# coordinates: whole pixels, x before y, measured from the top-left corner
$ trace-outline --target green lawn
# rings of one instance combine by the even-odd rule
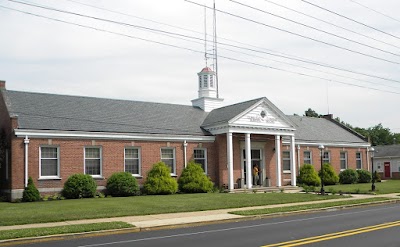
[[[62,221],[123,216],[146,215],[152,214],[184,212],[210,210],[217,209],[278,204],[307,201],[340,198],[340,196],[321,196],[313,194],[266,193],[255,194],[251,193],[247,194],[211,193],[206,194],[185,194],[150,196],[145,196],[118,198],[98,198],[69,200],[36,202],[30,203],[0,203],[0,225],[4,226],[9,225],[13,225]]]
[[[350,205],[367,203],[374,202],[382,202],[390,200],[394,200],[390,198],[384,198],[380,197],[378,198],[372,198],[352,200],[341,201],[331,202],[323,202],[316,204],[303,205],[293,206],[286,206],[274,208],[270,208],[250,210],[246,210],[230,212],[230,213],[238,215],[249,216],[258,215],[262,215],[275,213],[288,212],[304,210],[315,209],[319,209],[337,206],[343,206]]]
[[[345,193],[371,193],[371,183],[367,183],[365,184],[357,184],[343,185],[339,185],[325,186],[325,191],[329,192],[331,190],[329,189],[333,189],[337,192],[340,190]],[[400,193],[400,180],[386,180],[388,181],[375,183],[376,187],[376,189],[375,193],[380,194],[396,193]]]
[[[21,238],[32,237],[45,236],[61,234],[74,233],[90,232],[94,231],[107,230],[129,228],[134,227],[128,223],[122,222],[107,222],[105,223],[81,224],[76,225],[60,226],[55,227],[35,228],[24,229],[10,230],[6,230],[0,231],[0,240]]]

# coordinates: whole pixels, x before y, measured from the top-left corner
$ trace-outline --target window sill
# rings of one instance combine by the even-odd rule
[[[104,180],[105,178],[103,176],[95,175],[91,175],[93,179],[98,180]]]
[[[40,177],[39,176],[38,181],[47,180],[60,180],[63,178],[57,177]]]
[[[286,171],[288,170],[282,172],[285,174],[291,174],[291,171]]]
[[[171,177],[177,177],[177,175],[175,174],[170,174]]]
[[[136,174],[132,174],[132,176],[139,179],[143,178],[143,176]]]

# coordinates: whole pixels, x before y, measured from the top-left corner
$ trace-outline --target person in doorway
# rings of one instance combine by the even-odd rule
[[[259,175],[259,170],[256,164],[255,166],[254,164],[253,169],[253,185],[258,185]]]

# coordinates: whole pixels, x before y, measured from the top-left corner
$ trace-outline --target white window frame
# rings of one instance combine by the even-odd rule
[[[214,85],[214,82],[213,75],[211,75],[209,76],[210,80],[210,87],[212,87],[213,89]]]
[[[199,79],[199,88],[202,88],[202,77],[200,74]]]
[[[291,158],[290,152],[289,150],[286,150],[282,151],[282,169],[284,173],[291,173],[291,161],[290,156]],[[285,161],[288,162],[289,162],[289,169],[285,169]],[[288,157],[285,158],[285,157],[284,153],[288,153]]]
[[[39,147],[39,179],[60,179],[60,148],[59,146],[49,145],[42,145],[40,146]],[[57,152],[57,175],[55,176],[46,176],[42,175],[42,159],[50,159],[50,158],[42,158],[42,148],[56,148]]]
[[[356,152],[356,169],[363,169],[363,165],[362,152],[358,152],[360,151]],[[358,160],[360,163],[360,168],[357,167]],[[357,157],[358,153],[360,157],[358,159]]]
[[[139,147],[125,147],[124,150],[124,170],[126,173],[126,161],[127,159],[132,160],[138,160],[138,173],[136,174],[132,173],[133,176],[137,177],[141,177],[141,148]],[[133,149],[137,150],[138,154],[138,158],[126,158],[126,150],[129,149]]]
[[[310,150],[304,150],[303,153],[303,164],[312,164],[312,151]],[[306,152],[310,154],[309,162],[308,163],[304,162],[306,161],[305,154]]]
[[[176,157],[175,148],[173,147],[164,147],[160,148],[160,158],[162,159],[160,159],[163,163],[163,158],[162,151],[165,150],[172,150],[173,152],[173,156],[172,161],[173,159],[173,165],[171,175],[176,176]]]
[[[347,152],[343,151],[341,151],[340,154],[339,158],[340,162],[340,168],[341,172],[342,170],[346,170],[348,167],[348,157]],[[345,168],[342,168],[342,161],[346,162],[345,163]],[[343,154],[345,155],[343,159],[342,157],[342,153]]]
[[[194,162],[196,162],[195,153],[196,149],[197,150],[203,151],[204,157],[202,158],[196,158],[199,160],[204,160],[204,169],[203,169],[205,174],[207,174],[208,167],[207,169],[208,164],[207,153],[207,149],[205,148],[195,148],[193,151],[193,158]]]
[[[84,168],[84,174],[86,174],[86,148],[95,148],[99,149],[100,161],[100,173],[99,175],[95,175],[89,174],[90,175],[94,178],[103,178],[102,173],[102,147],[98,146],[85,146],[84,149],[84,165],[83,170]],[[92,158],[87,158],[90,159],[94,159]]]
[[[323,157],[323,163],[327,163],[331,164],[331,158],[330,151],[323,151],[322,156],[323,154],[322,159]],[[325,152],[326,153],[328,154],[328,158],[326,162],[326,159],[324,157]]]

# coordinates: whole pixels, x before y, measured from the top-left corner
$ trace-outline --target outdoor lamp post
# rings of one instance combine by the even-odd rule
[[[375,181],[374,166],[373,160],[374,156],[374,151],[375,151],[373,147],[371,147],[369,151],[370,151],[371,162],[372,168],[372,182],[371,191],[375,191]]]
[[[320,191],[321,195],[325,195],[324,184],[324,180],[323,163],[323,153],[324,147],[321,143],[318,148],[320,151],[321,167],[321,189]]]

